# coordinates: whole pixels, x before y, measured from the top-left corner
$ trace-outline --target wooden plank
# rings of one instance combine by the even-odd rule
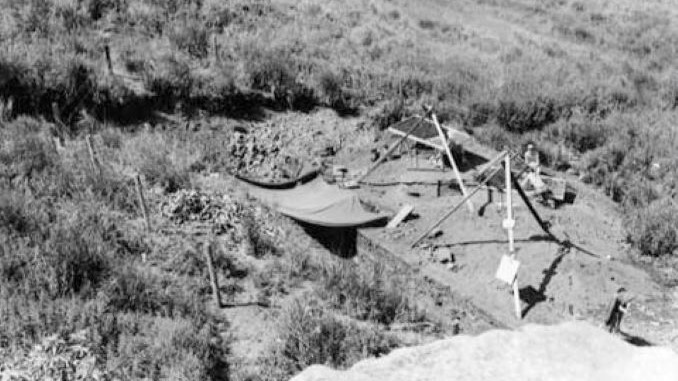
[[[388,223],[386,227],[390,229],[396,228],[414,209],[414,207],[413,206],[409,204],[405,204],[399,211],[393,219]]]

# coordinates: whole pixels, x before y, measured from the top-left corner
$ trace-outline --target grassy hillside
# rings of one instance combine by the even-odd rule
[[[640,258],[649,258],[667,272],[666,281],[676,282],[678,239],[676,210],[678,90],[676,8],[662,1],[480,0],[476,1],[406,0],[295,1],[289,0],[66,0],[30,1],[0,0],[0,239],[0,319],[0,349],[11,352],[25,350],[50,333],[70,334],[88,326],[99,365],[131,377],[183,374],[190,379],[218,379],[228,372],[226,323],[203,309],[206,273],[155,272],[140,261],[141,254],[153,255],[156,241],[142,230],[131,172],[139,172],[154,191],[149,197],[156,207],[171,193],[195,186],[196,173],[225,170],[236,160],[222,149],[234,121],[263,121],[269,110],[303,112],[330,107],[342,117],[359,116],[368,122],[362,128],[377,131],[431,103],[442,120],[461,126],[489,145],[519,149],[528,141],[536,141],[545,163],[557,169],[574,171],[619,202],[624,211],[629,241]],[[362,356],[391,348],[390,338],[375,333],[367,342],[354,341],[364,333],[357,324],[342,325],[343,306],[335,306],[330,315],[303,315],[309,311],[291,309],[290,329],[302,330],[293,320],[312,319],[312,325],[352,338],[351,358],[333,358],[337,346],[320,353],[291,354],[286,365],[289,372],[317,358],[345,365]],[[91,133],[107,167],[99,174],[92,172],[83,135]],[[385,324],[376,315],[349,318]],[[380,300],[389,308],[404,301]],[[54,137],[68,144],[54,148]],[[317,283],[338,281],[330,276]],[[171,343],[155,341],[161,335]],[[364,297],[359,286],[355,298]]]

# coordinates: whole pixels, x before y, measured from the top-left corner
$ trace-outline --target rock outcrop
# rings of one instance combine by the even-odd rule
[[[583,322],[569,322],[554,326],[527,325],[516,331],[498,330],[489,331],[475,337],[462,335],[421,346],[398,349],[381,358],[364,360],[344,372],[317,365],[308,368],[295,377],[292,381],[358,381],[489,380],[518,381],[541,380],[616,381],[635,380],[678,381],[678,354],[667,348],[634,346],[600,329]]]

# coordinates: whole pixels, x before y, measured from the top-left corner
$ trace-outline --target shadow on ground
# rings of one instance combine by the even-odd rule
[[[534,287],[530,286],[525,287],[519,291],[521,300],[527,303],[527,306],[523,309],[522,314],[523,317],[536,305],[546,300],[545,294],[547,287],[553,278],[557,273],[557,269],[567,252],[568,251],[564,251],[559,255],[557,256],[551,264],[544,272],[544,277],[541,282],[538,289],[534,289]]]
[[[628,333],[622,332],[620,332],[621,336],[622,339],[631,344],[635,346],[645,347],[648,346],[654,346],[654,344],[641,337],[632,335]]]

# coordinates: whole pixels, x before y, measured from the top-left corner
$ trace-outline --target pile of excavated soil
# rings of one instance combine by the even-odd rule
[[[492,330],[475,337],[462,335],[420,346],[396,350],[383,358],[363,360],[345,372],[318,365],[310,367],[295,377],[292,381],[315,381],[422,380],[502,380],[506,381],[551,380],[609,381],[642,380],[678,380],[678,355],[670,349],[661,347],[636,347],[602,330],[582,322],[570,322],[554,326],[527,325],[516,331]]]
[[[302,116],[293,113],[273,114],[268,121],[252,123],[244,130],[248,131],[239,137],[234,134],[227,143],[226,151],[231,161],[230,171],[239,175],[275,181],[295,178],[303,163],[310,164],[323,158],[331,160],[340,150],[350,155],[357,150],[372,147],[373,133],[365,130],[356,131],[356,125],[362,122],[362,118],[354,117],[338,118],[335,112],[327,109],[321,109]]]

